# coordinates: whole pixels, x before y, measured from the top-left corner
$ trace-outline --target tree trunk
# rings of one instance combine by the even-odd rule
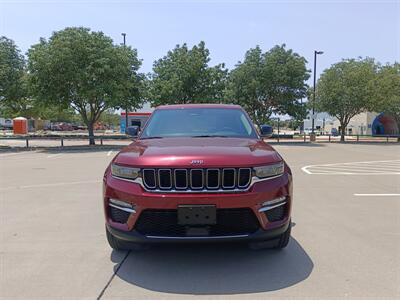
[[[94,132],[94,123],[89,122],[89,124],[87,124],[88,128],[89,140],[89,145],[95,145]]]
[[[346,127],[347,123],[346,125],[342,123],[341,122],[341,126],[340,130],[341,136],[340,141],[343,142],[345,141]]]

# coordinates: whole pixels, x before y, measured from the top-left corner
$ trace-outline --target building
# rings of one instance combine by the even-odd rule
[[[314,131],[318,133],[331,133],[330,129],[333,124],[335,118],[326,113],[315,113],[314,126]],[[311,133],[312,131],[312,114],[310,113],[307,117],[307,119],[303,120],[303,129],[306,134]],[[326,129],[328,128],[329,130]]]
[[[346,128],[346,135],[399,135],[399,128],[397,123],[393,116],[385,113],[364,112],[353,117]],[[315,131],[319,132],[323,132],[327,134],[335,132],[340,132],[340,123],[337,119],[330,116],[323,115],[324,119],[321,119],[321,115],[317,113],[315,121]],[[304,120],[304,127],[306,132],[311,126],[311,119]]]

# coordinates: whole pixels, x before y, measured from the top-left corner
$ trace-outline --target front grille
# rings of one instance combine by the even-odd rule
[[[113,221],[118,223],[122,223],[122,224],[126,223],[130,215],[130,213],[116,208],[114,207],[109,206],[109,215],[112,220]]]
[[[143,211],[136,223],[135,227],[136,231],[143,235],[152,236],[175,237],[185,237],[187,226],[181,225],[178,224],[178,215],[177,210],[159,210],[149,209]],[[252,210],[247,208],[241,208],[239,209],[217,209],[217,221],[215,225],[210,225],[206,226],[209,230],[209,236],[225,236],[251,234],[258,230],[260,226],[258,221]]]
[[[174,178],[175,188],[178,189],[186,189],[188,188],[187,177],[187,170],[185,169],[176,169],[174,172]]]
[[[285,204],[267,211],[265,211],[265,214],[269,222],[271,222],[280,221],[284,219],[286,212],[286,207],[287,205]]]
[[[190,187],[193,189],[202,189],[204,185],[204,181],[203,170],[201,169],[193,169],[191,170],[190,171]]]
[[[249,186],[252,176],[252,170],[249,168],[225,168],[221,169],[217,168],[201,169],[143,169],[142,174],[144,186],[149,190],[229,190],[233,190],[237,189],[244,190]]]
[[[146,186],[147,187],[151,189],[156,188],[156,173],[154,169],[145,169],[142,171],[143,175],[143,181],[145,182]]]

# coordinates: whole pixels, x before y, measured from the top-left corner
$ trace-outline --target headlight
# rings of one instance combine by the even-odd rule
[[[269,165],[258,167],[254,167],[255,175],[260,178],[264,178],[276,176],[283,174],[284,170],[284,164],[285,163],[281,162],[280,163]]]
[[[111,172],[113,176],[129,179],[135,179],[139,176],[140,172],[140,169],[138,168],[125,167],[114,164],[112,164],[111,167]]]

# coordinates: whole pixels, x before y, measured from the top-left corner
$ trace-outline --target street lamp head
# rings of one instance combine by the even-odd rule
[[[316,54],[323,54],[325,52],[321,51],[315,51]]]
[[[122,36],[125,36],[127,34],[125,33],[121,33]]]

